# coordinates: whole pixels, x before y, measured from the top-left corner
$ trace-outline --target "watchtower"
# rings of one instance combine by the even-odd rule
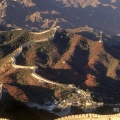
[[[99,42],[103,42],[103,33],[104,32],[100,31],[100,35],[99,38],[100,36]]]
[[[2,97],[2,85],[4,84],[0,83],[0,101]]]

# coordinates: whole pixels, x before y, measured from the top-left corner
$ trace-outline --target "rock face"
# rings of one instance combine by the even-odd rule
[[[97,0],[86,0],[88,1],[84,0],[59,0],[60,3],[61,1],[62,5],[63,3],[65,7],[80,7],[80,6],[84,8],[88,6],[97,7],[98,3],[99,4],[101,3]],[[57,0],[53,0],[55,1]]]
[[[13,28],[22,28],[34,30],[38,30],[52,28],[58,25],[62,26],[64,28],[73,28],[88,25],[96,29],[102,29],[104,32],[114,34],[119,34],[120,25],[119,24],[120,18],[119,13],[120,7],[119,5],[120,1],[116,0],[105,0],[107,1],[101,0],[48,0],[47,2],[44,0],[0,0],[0,22],[2,27]]]

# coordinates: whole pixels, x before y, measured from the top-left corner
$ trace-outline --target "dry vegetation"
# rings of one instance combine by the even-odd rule
[[[76,34],[67,33],[64,31],[58,31],[54,40],[53,41],[45,42],[36,45],[36,44],[30,46],[24,49],[24,50],[23,54],[18,57],[17,60],[18,64],[27,65],[37,65],[39,66],[39,70],[38,74],[40,74],[47,78],[52,79],[50,80],[56,81],[56,80],[62,83],[71,83],[80,86],[84,83],[85,84],[90,87],[96,87],[99,83],[100,78],[101,80],[102,75],[104,75],[103,78],[104,79],[109,76],[112,80],[113,79],[119,78],[119,74],[118,74],[114,71],[119,71],[119,63],[118,65],[119,60],[114,57],[111,53],[107,51],[108,48],[103,43],[99,43],[99,42],[95,40],[95,41]],[[110,49],[115,49],[111,47],[110,47]],[[25,61],[23,62],[20,61]]]
[[[114,47],[106,46],[106,44],[101,43],[95,40],[92,40],[82,36],[82,35],[68,33],[63,30],[59,30],[56,34],[54,41],[43,42],[38,44],[33,44],[23,49],[23,53],[18,57],[16,59],[17,64],[24,65],[37,65],[39,68],[38,74],[42,75],[44,77],[54,81],[66,84],[73,84],[80,87],[84,89],[89,89],[95,91],[93,92],[99,91],[102,95],[103,91],[110,95],[114,98],[118,97],[119,89],[119,82],[116,81],[120,79],[120,72],[119,57],[117,54],[118,48]],[[21,38],[20,36],[16,38],[12,37],[18,35],[18,33],[7,32],[9,34],[1,33],[1,36],[9,36],[7,37],[1,37],[1,46],[5,49],[1,49],[5,56],[0,57],[2,61],[1,64],[0,81],[5,83],[4,86],[13,98],[22,102],[33,101],[40,103],[43,103],[44,99],[48,98],[52,101],[52,96],[56,98],[65,98],[69,96],[64,89],[64,85],[62,89],[65,95],[60,92],[58,87],[53,85],[47,84],[40,82],[31,76],[32,71],[28,70],[18,69],[13,68],[9,60],[11,56],[20,45],[30,40],[31,39],[27,32],[27,38],[25,32],[20,33],[25,36]],[[11,35],[11,40],[8,39]],[[6,49],[3,47],[7,47],[9,49]],[[49,32],[48,36],[51,34]],[[43,37],[42,38],[46,37],[46,35]],[[119,98],[116,99],[119,101]],[[111,91],[111,87],[113,88]],[[69,92],[70,94],[70,89]]]

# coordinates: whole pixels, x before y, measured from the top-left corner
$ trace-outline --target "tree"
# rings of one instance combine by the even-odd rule
[[[56,98],[60,98],[61,96],[61,92],[58,90],[57,89],[54,93],[54,94]]]
[[[88,73],[87,78],[85,82],[86,85],[89,86],[93,87],[97,85],[96,84],[95,76],[94,76],[90,74],[89,75]]]

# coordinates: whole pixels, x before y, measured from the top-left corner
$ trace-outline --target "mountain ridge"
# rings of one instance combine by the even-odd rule
[[[58,0],[60,1],[52,0],[47,1],[47,5],[44,0],[39,1],[37,0],[8,0],[2,0],[4,1],[0,1],[0,7],[1,5],[0,14],[0,18],[1,26],[3,26],[5,30],[6,28],[10,29],[15,28],[19,28],[31,30],[36,31],[52,28],[53,28],[58,25],[59,25],[66,29],[67,28],[72,28],[79,27],[87,25],[96,29],[102,30],[107,33],[114,34],[119,34],[119,30],[120,26],[118,25],[120,17],[119,16],[119,11],[120,7],[119,5],[119,1],[111,1],[109,0],[105,2],[106,1],[100,0],[91,0],[87,1],[83,0]],[[110,17],[113,16],[115,17]]]
[[[87,91],[89,89],[94,100],[97,101],[107,103],[119,103],[120,100],[119,97],[120,90],[119,89],[120,72],[119,55],[118,56],[119,50],[119,44],[107,44],[111,41],[115,41],[111,36],[111,38],[103,34],[103,40],[104,41],[100,42],[96,35],[94,30],[92,31],[87,31],[69,30],[72,32],[67,31],[63,29],[59,28],[56,33],[53,41],[47,41],[35,44],[32,44],[23,48],[22,52],[23,53],[16,57],[16,65],[29,66],[38,66],[36,73],[46,79],[62,84],[60,88],[56,85],[53,85],[39,80],[35,78],[31,75],[32,71],[28,69],[18,69],[13,67],[12,64],[11,57],[15,54],[19,52],[17,48],[26,43],[30,41],[30,40],[43,39],[52,35],[54,31],[50,30],[41,35],[39,34],[33,34],[33,32],[29,33],[26,31],[21,30],[17,31],[8,31],[0,33],[0,42],[1,47],[7,46],[7,54],[5,49],[0,49],[0,54],[4,53],[1,57],[1,61],[0,66],[1,66],[0,73],[0,79],[3,83],[3,88],[7,90],[9,95],[11,95],[15,100],[20,101],[24,103],[33,101],[43,105],[45,99],[53,100],[53,96],[56,99],[63,95],[63,99],[68,99],[64,95],[64,91],[60,92],[60,89],[64,90],[69,89],[67,90],[71,92],[71,88],[75,87],[66,88],[67,85],[74,86]],[[73,94],[74,93],[70,94],[69,98]]]

